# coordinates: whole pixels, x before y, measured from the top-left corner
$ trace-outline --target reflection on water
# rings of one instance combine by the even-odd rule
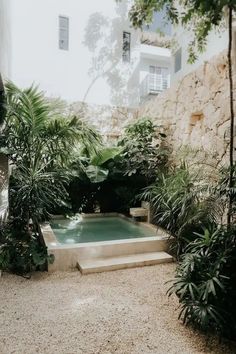
[[[104,217],[84,218],[80,217],[76,219],[67,219],[55,220],[51,225],[58,240],[62,244],[70,244],[101,241],[114,240],[134,238],[138,238],[148,236],[155,236],[155,231],[147,227],[138,225],[128,221],[119,217]]]

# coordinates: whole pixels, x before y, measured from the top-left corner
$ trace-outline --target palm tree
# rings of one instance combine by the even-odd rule
[[[78,116],[68,117],[63,113],[59,113],[55,106],[46,99],[43,94],[34,86],[22,90],[9,81],[6,85],[6,105],[7,111],[4,131],[1,145],[6,148],[13,166],[14,165],[12,177],[13,183],[11,191],[13,211],[22,217],[28,225],[30,219],[37,223],[40,218],[47,214],[47,210],[54,204],[60,204],[67,195],[64,183],[68,183],[70,173],[69,168],[75,154],[82,149],[90,150],[91,153],[101,145],[101,140],[99,134],[89,127]]]

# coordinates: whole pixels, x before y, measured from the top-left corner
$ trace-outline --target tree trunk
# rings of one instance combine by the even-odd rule
[[[233,179],[234,157],[234,112],[233,91],[233,85],[232,64],[232,35],[233,11],[231,7],[229,7],[229,34],[228,55],[229,76],[230,94],[230,157],[229,155],[230,160],[229,185],[229,203],[228,208],[227,223],[228,227],[229,227],[232,221],[232,217],[233,209],[232,211],[233,201],[233,197],[231,191],[233,187]]]

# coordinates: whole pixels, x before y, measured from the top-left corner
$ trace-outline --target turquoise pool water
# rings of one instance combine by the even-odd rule
[[[63,219],[52,221],[51,226],[57,239],[59,243],[64,244],[72,244],[81,243],[102,241],[117,240],[135,238],[139,238],[149,236],[156,236],[155,230],[144,226],[141,226],[121,218],[122,217],[95,217],[93,218],[86,218],[78,220]]]

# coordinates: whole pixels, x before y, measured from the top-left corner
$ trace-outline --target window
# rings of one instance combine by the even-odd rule
[[[69,18],[64,16],[59,16],[59,49],[66,50],[70,49],[69,48]]]
[[[174,69],[175,73],[176,73],[181,70],[182,64],[182,48],[181,48],[176,52],[174,57],[175,61],[174,65],[175,65]]]
[[[131,34],[128,32],[123,32],[123,55],[122,53],[123,58],[123,62],[130,62],[130,50],[131,38]]]
[[[153,90],[160,91],[162,91],[168,88],[169,86],[169,69],[165,67],[154,66],[150,66],[149,68],[150,78],[150,84],[153,88]]]

